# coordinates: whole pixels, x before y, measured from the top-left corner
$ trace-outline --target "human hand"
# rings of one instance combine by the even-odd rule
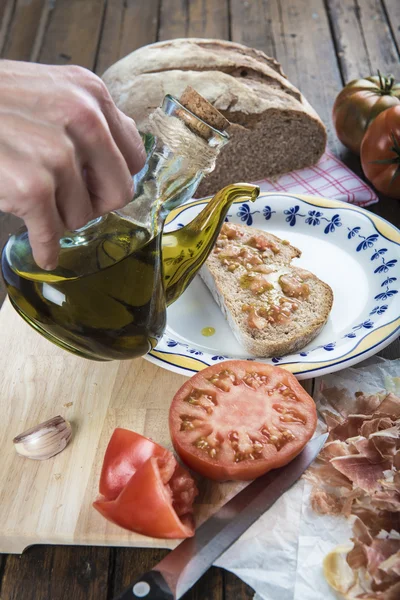
[[[0,209],[22,218],[27,227],[34,258],[40,267],[49,270],[56,268],[59,249],[59,241],[64,231],[78,229],[94,218],[125,205],[134,197],[132,176],[144,166],[146,154],[134,121],[118,110],[102,80],[86,69],[74,66],[53,66],[4,60],[0,62]]]

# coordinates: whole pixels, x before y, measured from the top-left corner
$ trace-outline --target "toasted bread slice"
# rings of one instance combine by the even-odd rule
[[[301,252],[287,242],[256,228],[226,223],[210,256],[201,270],[200,274],[222,311],[238,341],[249,354],[259,357],[281,356],[298,351],[316,337],[327,321],[333,302],[333,292],[328,285],[306,270],[291,266],[292,259],[300,256]]]

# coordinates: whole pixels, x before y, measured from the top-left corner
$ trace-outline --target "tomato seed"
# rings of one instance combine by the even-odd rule
[[[209,415],[213,414],[214,407],[218,404],[215,398],[211,393],[207,393],[200,389],[193,389],[192,392],[183,400],[193,406],[197,406],[205,411]]]
[[[254,389],[259,389],[263,384],[264,386],[267,382],[267,377],[256,372],[250,372],[252,373],[247,373],[243,378],[243,382]]]
[[[230,391],[232,384],[237,385],[236,377],[234,373],[228,370],[223,370],[218,374],[214,375],[207,380],[221,390],[226,392]]]
[[[211,446],[209,442],[203,437],[202,437],[195,441],[193,445],[199,449],[204,451],[208,453],[211,458],[215,458],[217,455],[218,451],[215,447]]]
[[[196,427],[194,425],[191,421],[185,420],[183,420],[180,427],[180,431],[185,431],[192,430]]]
[[[235,462],[240,462],[244,460],[245,459],[245,455],[242,452],[238,451],[240,452],[236,452],[234,458]]]
[[[290,414],[286,414],[281,416],[280,417],[280,421],[287,422],[291,422],[302,423],[303,425],[306,424],[306,420],[299,415]]]
[[[206,438],[199,438],[194,444],[197,448],[201,449],[205,449],[209,447],[209,443],[204,439]]]

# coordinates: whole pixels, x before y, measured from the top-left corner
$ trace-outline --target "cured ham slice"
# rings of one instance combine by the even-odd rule
[[[343,419],[339,416],[329,411],[323,411],[322,415],[327,426],[329,431],[331,431],[335,426],[341,424]]]
[[[393,394],[394,393],[389,393],[378,406],[375,411],[376,412],[387,414],[400,419],[400,398]]]
[[[392,586],[384,592],[384,595],[381,595],[380,599],[377,600],[399,600],[400,596],[400,582],[399,582]]]
[[[310,500],[313,509],[320,514],[341,515],[350,516],[354,519],[352,547],[337,547],[324,560],[324,572],[330,584],[348,599],[367,600],[400,600],[400,398],[391,393],[366,396],[357,392],[355,400],[349,400],[346,390],[332,388],[323,390],[323,395],[339,413],[326,412],[329,437],[317,460],[304,476],[313,484]],[[347,414],[346,404],[358,410],[359,414]],[[334,390],[338,395],[338,404],[334,400]]]
[[[400,551],[400,539],[383,539],[375,538],[370,545],[365,545],[364,547],[367,559],[367,568],[370,574],[375,578],[380,565],[394,554]],[[380,579],[379,575],[377,579]],[[378,584],[381,581],[377,581]]]
[[[353,541],[357,541],[369,545],[372,543],[373,537],[370,532],[367,526],[363,521],[363,520],[357,517],[353,524],[353,532],[354,536]]]
[[[360,431],[364,425],[368,420],[372,419],[372,415],[363,415],[350,415],[341,423],[337,425],[332,429],[330,431],[329,437],[329,441],[338,440],[345,441],[349,438],[356,437],[360,435],[366,435]]]
[[[317,489],[312,491],[310,499],[313,510],[319,514],[339,515],[343,513],[343,507],[341,498],[325,491],[320,489]]]
[[[372,506],[369,499],[365,498],[362,498],[352,505],[352,514],[358,517],[365,525],[370,533],[371,536],[377,536],[382,530],[387,531],[393,530],[396,531],[400,531],[400,513],[394,513],[387,511],[379,510]]]
[[[379,395],[373,395],[365,396],[361,391],[355,394],[357,399],[355,405],[355,412],[358,413],[367,415],[376,412],[378,408],[382,401]]]
[[[373,415],[373,418],[366,420],[363,424],[360,429],[360,435],[367,437],[376,432],[386,429],[391,428],[393,424],[393,422],[391,418],[387,416],[383,416],[378,413]]]
[[[397,491],[393,490],[386,490],[377,492],[372,498],[371,501],[371,505],[381,510],[384,510],[392,512],[400,512],[400,495]]]
[[[337,469],[335,469],[331,460],[329,463],[317,464],[314,465],[307,470],[307,478],[310,479],[310,475],[314,475],[314,484],[338,488],[343,487],[349,489],[353,488],[351,480]]]
[[[370,435],[370,440],[379,454],[384,458],[389,458],[390,456],[394,456],[400,446],[400,425],[395,425],[395,426],[376,432]]]
[[[391,467],[390,462],[372,463],[365,456],[359,455],[351,455],[349,456],[342,456],[331,460],[330,464],[358,487],[369,493],[374,492],[380,488],[379,478],[380,479],[384,477],[383,472]]]
[[[326,443],[324,447],[320,453],[318,459],[322,461],[327,462],[331,459],[340,456],[346,456],[352,453],[347,443],[343,441],[337,440]]]
[[[398,450],[394,456],[393,459],[393,464],[394,468],[400,471],[400,450]]]
[[[384,458],[382,454],[378,450],[371,439],[368,439],[362,436],[358,436],[355,438],[351,438],[346,442],[350,447],[354,449],[353,454],[359,453],[361,455],[367,458],[370,462],[375,463],[380,463]]]
[[[395,554],[390,555],[387,559],[380,563],[379,567],[379,571],[380,571],[385,575],[382,575],[382,580],[389,579],[387,578],[394,579],[398,579],[400,582],[400,552],[398,549]]]

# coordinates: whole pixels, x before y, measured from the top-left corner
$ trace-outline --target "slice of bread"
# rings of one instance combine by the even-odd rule
[[[231,140],[221,150],[214,170],[203,179],[196,193],[196,198],[211,195],[234,181],[257,181],[315,164],[324,152],[326,143],[326,129],[317,114],[297,88],[290,83],[283,73],[279,63],[262,52],[233,42],[210,39],[185,38],[159,42],[136,50],[110,67],[103,75],[103,79],[118,107],[135,120],[139,130],[145,127],[148,117],[161,103],[166,93],[179,98],[188,84],[195,89],[230,121],[228,131]]]
[[[333,293],[330,287],[311,273],[305,270],[291,265],[292,259],[300,256],[301,252],[286,241],[263,231],[250,227],[225,223],[213,251],[199,273],[222,311],[238,341],[249,354],[259,357],[281,356],[298,351],[316,337],[327,321],[333,302]]]

